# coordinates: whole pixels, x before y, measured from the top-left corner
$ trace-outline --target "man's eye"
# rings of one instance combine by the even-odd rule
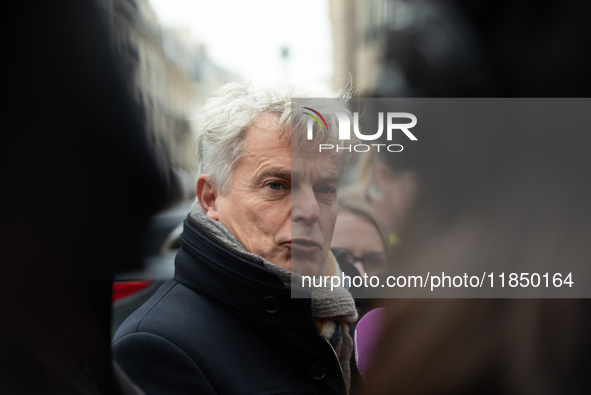
[[[326,194],[331,193],[333,192],[333,188],[329,186],[325,186],[317,188],[317,192],[319,193]]]
[[[270,182],[268,185],[270,189],[274,190],[278,190],[282,188],[282,184],[279,182]]]

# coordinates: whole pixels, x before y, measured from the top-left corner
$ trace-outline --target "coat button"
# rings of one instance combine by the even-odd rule
[[[279,302],[275,297],[271,296],[266,296],[268,297],[263,298],[262,305],[263,303],[263,309],[268,313],[273,314],[279,311],[279,306],[280,308]]]
[[[311,371],[312,377],[316,380],[321,380],[325,377],[327,372],[327,368],[325,364],[321,362],[317,362],[312,366]]]

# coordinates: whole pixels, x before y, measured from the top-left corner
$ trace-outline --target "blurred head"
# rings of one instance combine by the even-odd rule
[[[370,276],[386,268],[387,254],[390,250],[388,236],[383,225],[369,204],[363,199],[351,194],[339,198],[339,212],[332,241],[331,247],[345,250],[347,254],[347,260],[353,263],[362,275],[366,273]]]
[[[317,275],[327,258],[337,213],[337,190],[344,167],[350,160],[350,153],[319,153],[316,142],[336,142],[336,127],[319,130],[312,142],[305,139],[307,119],[297,110],[292,111],[291,96],[304,97],[319,94],[299,90],[285,85],[275,89],[254,89],[251,85],[231,84],[223,88],[215,98],[209,100],[202,114],[202,127],[197,141],[199,162],[202,173],[197,182],[197,196],[206,214],[226,226],[247,250],[289,270],[306,275]]]
[[[372,201],[372,205],[376,211],[382,211],[384,220],[387,224],[389,230],[397,233],[401,231],[406,224],[408,215],[412,207],[417,194],[418,186],[417,176],[415,172],[411,170],[390,168],[385,162],[378,162],[375,168],[375,187],[378,193],[370,194]]]
[[[361,189],[372,209],[380,219],[391,238],[390,243],[395,246],[397,239],[397,234],[402,231],[407,221],[408,215],[413,206],[418,190],[419,184],[415,164],[405,156],[407,152],[393,154],[381,149],[381,152],[371,151],[360,156],[358,164],[357,178],[355,184],[355,190]],[[414,148],[407,144],[405,151]]]

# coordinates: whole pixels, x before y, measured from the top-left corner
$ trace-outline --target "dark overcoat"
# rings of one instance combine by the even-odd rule
[[[340,365],[331,343],[319,336],[311,310],[311,299],[292,298],[291,288],[285,286],[277,274],[263,267],[261,260],[234,250],[189,216],[185,222],[180,249],[176,257],[174,278],[165,283],[150,299],[121,325],[113,340],[114,358],[128,375],[148,394],[345,394],[345,389]]]

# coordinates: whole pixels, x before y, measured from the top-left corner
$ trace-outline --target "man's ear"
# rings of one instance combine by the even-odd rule
[[[196,195],[206,215],[210,218],[214,220],[219,220],[219,216],[216,205],[216,200],[218,196],[218,193],[214,183],[211,177],[202,174],[198,177],[196,187]]]

